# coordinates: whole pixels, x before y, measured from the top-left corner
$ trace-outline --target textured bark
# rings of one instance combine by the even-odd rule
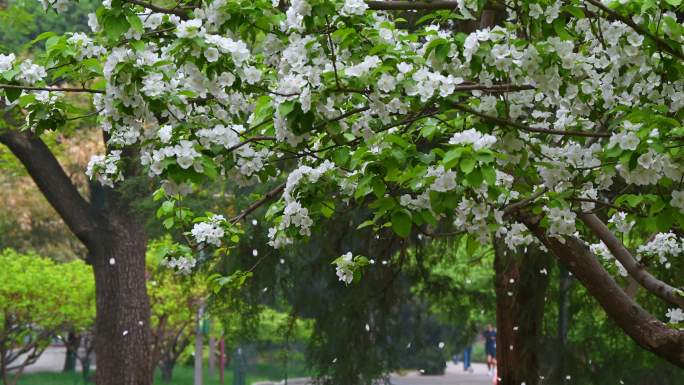
[[[63,372],[75,372],[76,368],[77,358],[81,338],[78,334],[73,332],[69,332],[67,336],[67,341],[65,341],[66,352],[65,357],[65,361],[63,369]]]
[[[160,365],[161,380],[166,383],[170,383],[172,381],[173,377],[173,370],[175,366],[175,361],[162,361]]]
[[[0,143],[5,144],[22,163],[42,193],[71,230],[87,248],[89,252],[88,262],[93,266],[96,288],[96,313],[95,349],[97,361],[96,381],[98,385],[149,385],[152,381],[152,371],[149,362],[149,301],[147,296],[145,280],[145,262],[146,240],[144,229],[130,212],[128,202],[115,193],[105,207],[94,207],[82,197],[49,149],[41,139],[28,133],[10,131],[0,134]]]
[[[511,252],[502,241],[497,239],[495,243],[495,281],[497,304],[497,370],[501,385],[517,385],[523,383],[530,385],[538,384],[539,377],[539,362],[537,354],[541,334],[546,290],[548,286],[548,275],[541,274],[540,270],[548,267],[550,260],[548,255],[532,248],[520,253]]]
[[[597,257],[590,252],[588,247],[574,237],[564,237],[562,242],[554,237],[547,237],[544,230],[540,227],[538,218],[533,218],[519,215],[519,219],[523,222],[572,273],[576,278],[598,302],[612,320],[641,347],[680,367],[684,368],[684,332],[670,328],[645,310],[626,294],[599,262]]]
[[[94,251],[93,266],[95,277],[97,311],[96,322],[95,349],[97,362],[96,381],[97,385],[149,385],[152,381],[152,372],[149,361],[150,349],[150,309],[145,282],[145,262],[146,240],[143,228],[128,217],[113,215],[108,217],[110,231],[102,235],[101,247]]]

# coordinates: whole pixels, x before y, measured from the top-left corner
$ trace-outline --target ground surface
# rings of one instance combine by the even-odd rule
[[[393,385],[488,385],[492,383],[484,364],[473,363],[473,373],[464,373],[461,364],[448,363],[445,375],[441,376],[423,376],[416,372],[410,372],[403,375],[393,375],[391,379]],[[27,374],[19,381],[19,385],[72,385],[81,383],[79,375],[65,375],[57,372],[61,371],[64,360],[64,348],[48,348],[38,361],[26,369]],[[192,369],[178,366],[175,372],[173,385],[192,385]],[[232,384],[232,372],[226,371],[226,385]],[[215,378],[205,382],[208,385],[219,384]],[[254,377],[250,383],[258,379]]]
[[[405,376],[400,376],[396,375],[392,376],[392,384],[397,385],[488,385],[493,383],[487,373],[486,364],[473,363],[473,373],[464,373],[461,364],[455,365],[449,362],[446,372],[444,376],[422,376],[418,373],[411,373]]]

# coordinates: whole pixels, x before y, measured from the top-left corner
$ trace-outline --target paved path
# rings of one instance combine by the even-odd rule
[[[441,376],[423,376],[418,373],[411,373],[405,376],[393,375],[391,379],[393,385],[489,385],[493,383],[487,373],[486,365],[477,363],[473,364],[474,373],[464,373],[461,364],[455,365],[452,363],[448,363],[445,375]]]

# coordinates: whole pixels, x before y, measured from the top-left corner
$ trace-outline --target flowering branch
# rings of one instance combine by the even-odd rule
[[[640,34],[648,37],[655,42],[657,46],[683,61],[684,59],[684,54],[670,46],[667,42],[637,24],[628,17],[624,16],[609,8],[599,1],[593,0],[584,0],[587,2],[597,7],[609,15],[611,19],[614,19],[622,22],[627,25]]]
[[[143,1],[139,0],[123,0],[124,3],[128,3],[141,6],[149,9],[155,12],[167,14],[172,14],[180,17],[184,19],[188,19],[188,12],[182,9],[175,9],[177,8],[172,9],[160,7],[148,2]]]
[[[239,148],[251,142],[264,141],[269,141],[276,140],[276,138],[271,136],[257,136],[253,137],[250,137],[243,141],[228,148],[227,149],[228,153]]]
[[[684,366],[684,333],[669,327],[644,309],[639,304],[626,294],[600,263],[595,255],[580,241],[574,237],[565,237],[561,240],[548,234],[540,225],[540,218],[518,215],[517,219],[526,225],[531,231],[572,273],[587,289],[616,324],[638,344],[661,357],[680,367]]]
[[[587,227],[604,243],[614,256],[624,267],[630,275],[643,287],[669,303],[678,307],[684,309],[684,297],[678,294],[682,291],[673,287],[651,275],[632,255],[624,246],[623,244],[595,214],[583,213],[579,213],[578,216]]]
[[[97,93],[102,94],[106,93],[102,90],[99,90],[83,88],[71,88],[67,87],[63,88],[59,87],[43,87],[25,86],[6,84],[0,84],[0,89],[15,89],[31,91],[45,91],[62,92],[85,93]]]
[[[477,116],[488,121],[499,125],[512,127],[524,131],[556,135],[590,137],[610,137],[611,133],[599,133],[579,131],[569,131],[550,129],[531,127],[512,121],[493,116],[487,115],[462,105],[454,105],[455,108]]]

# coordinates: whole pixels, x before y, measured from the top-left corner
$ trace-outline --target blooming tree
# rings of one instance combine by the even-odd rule
[[[166,227],[183,229],[192,248],[225,250],[239,239],[240,221],[260,206],[269,205],[270,245],[278,249],[310,235],[317,220],[330,216],[339,205],[367,204],[373,211],[364,226],[391,230],[405,238],[415,231],[430,237],[445,222],[487,244],[496,236],[512,249],[534,244],[547,249],[563,262],[625,332],[643,347],[677,365],[684,366],[684,333],[680,330],[684,297],[678,282],[666,283],[649,273],[648,265],[667,265],[684,253],[684,178],[682,113],[684,105],[684,26],[677,19],[678,2],[567,0],[506,1],[494,3],[470,0],[445,1],[271,0],[148,3],[140,0],[107,0],[89,19],[93,34],[44,35],[46,52],[35,58],[22,60],[12,54],[0,56],[0,75],[7,104],[25,115],[24,130],[34,136],[59,128],[69,116],[69,92],[89,93],[107,141],[107,153],[93,157],[86,173],[105,186],[116,186],[133,167],[162,183],[155,197],[164,202],[158,213]],[[221,178],[241,186],[271,183],[277,186],[236,217],[194,214],[182,206],[182,197],[203,181]],[[668,314],[651,315],[622,290],[613,277],[628,275],[671,306]],[[347,256],[338,259],[340,279],[351,282],[356,260]],[[196,264],[191,255],[176,266],[190,272]],[[62,1],[46,7],[66,8]]]

